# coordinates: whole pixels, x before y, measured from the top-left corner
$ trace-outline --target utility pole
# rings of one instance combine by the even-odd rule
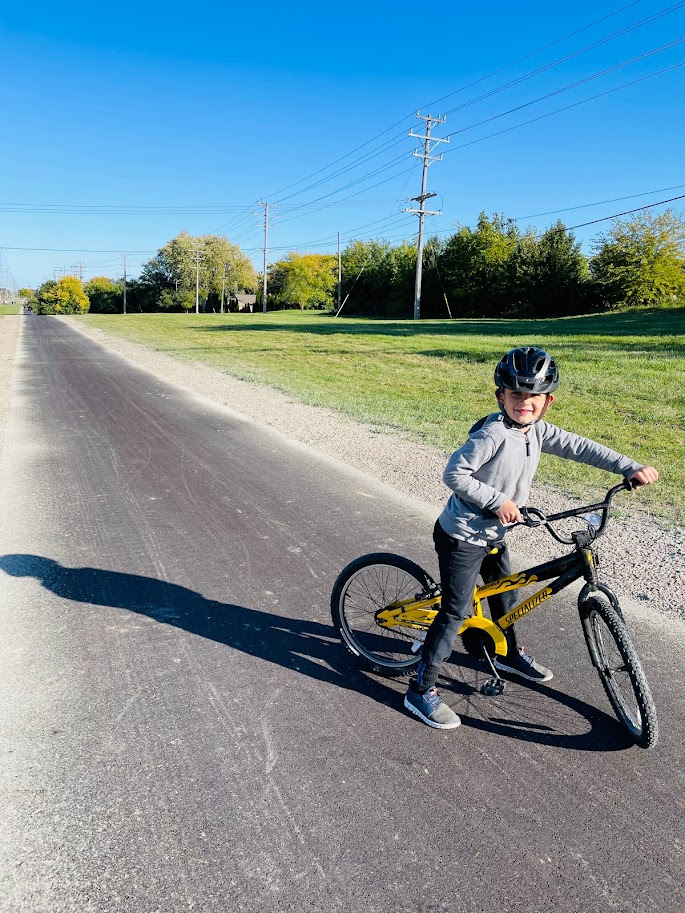
[[[221,302],[220,309],[220,313],[223,314],[224,312],[224,303],[225,281],[227,277],[226,274],[226,269],[225,264],[223,268],[222,279]]]
[[[421,195],[410,199],[419,203],[419,209],[406,209],[402,211],[419,215],[419,224],[414,303],[414,320],[420,320],[420,315],[424,224],[424,215],[440,215],[440,212],[429,211],[424,209],[424,201],[438,194],[426,192],[428,166],[432,162],[441,160],[443,155],[431,157],[430,153],[439,142],[449,142],[449,138],[431,138],[431,130],[433,126],[445,122],[446,118],[441,116],[435,118],[429,115],[424,117],[417,112],[416,117],[425,121],[426,125],[426,131],[424,135],[417,135],[410,130],[410,136],[424,141],[424,151],[414,150],[413,155],[423,159]]]
[[[267,313],[267,267],[268,245],[269,215],[269,208],[271,204],[260,200],[258,204],[264,207],[264,229],[265,233],[264,240],[263,278],[263,312]]]
[[[127,290],[127,256],[125,253],[123,256],[123,314],[126,315],[127,313],[127,302],[126,298]]]
[[[196,289],[195,312],[197,314],[199,314],[199,280],[200,266],[201,262],[204,258],[204,255],[201,254],[199,247],[197,247],[195,253],[194,259],[196,264]]]
[[[336,314],[340,312],[341,308],[341,299],[342,277],[341,252],[340,239],[340,232],[337,233],[338,247],[338,272],[337,295],[337,307]]]

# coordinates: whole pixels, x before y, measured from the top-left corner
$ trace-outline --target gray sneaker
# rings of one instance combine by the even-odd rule
[[[410,686],[404,700],[404,706],[412,713],[420,718],[430,727],[440,729],[453,729],[458,727],[461,723],[459,716],[453,712],[449,706],[441,700],[436,687],[422,694],[417,692]]]
[[[537,663],[533,657],[526,653],[520,646],[517,650],[513,650],[502,658],[496,656],[494,660],[495,667],[499,670],[535,682],[547,682],[553,678],[552,671]]]

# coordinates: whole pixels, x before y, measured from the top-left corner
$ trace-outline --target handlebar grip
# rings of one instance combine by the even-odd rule
[[[524,506],[519,508],[521,514],[523,518],[523,525],[524,525],[530,528],[535,528],[544,524],[542,513],[535,508],[529,508]]]

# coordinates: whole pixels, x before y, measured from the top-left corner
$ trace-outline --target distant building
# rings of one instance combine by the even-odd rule
[[[257,299],[257,294],[237,293],[231,295],[229,300],[230,304],[236,308],[239,312],[253,312],[255,308]]]

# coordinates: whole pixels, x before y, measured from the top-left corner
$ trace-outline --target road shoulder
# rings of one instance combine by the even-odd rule
[[[16,352],[21,332],[23,316],[19,315],[4,315],[0,321],[0,451],[4,444],[4,438],[10,401],[12,379],[14,370]]]

